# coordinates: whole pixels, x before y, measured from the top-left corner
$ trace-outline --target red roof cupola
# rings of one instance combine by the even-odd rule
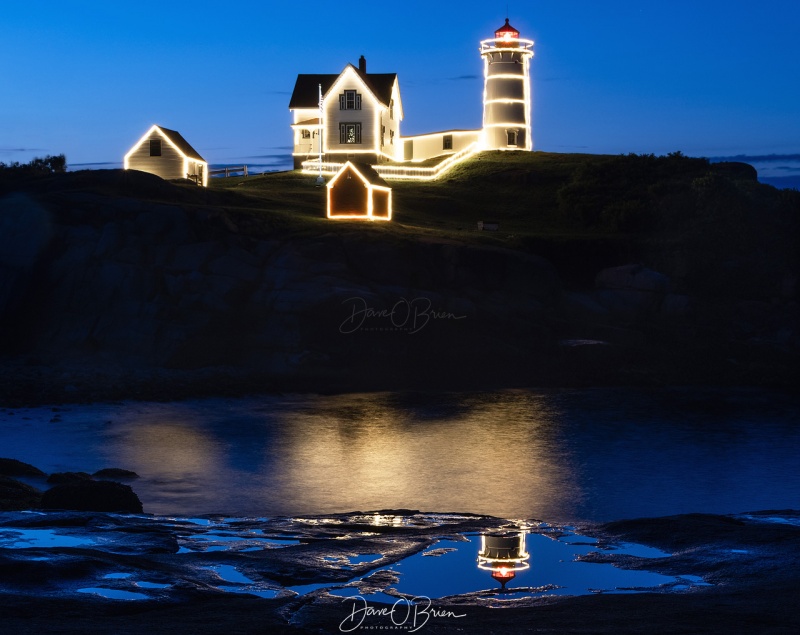
[[[518,40],[520,35],[519,31],[509,24],[509,19],[505,18],[505,24],[495,31],[495,38],[504,42],[513,43],[513,40]]]

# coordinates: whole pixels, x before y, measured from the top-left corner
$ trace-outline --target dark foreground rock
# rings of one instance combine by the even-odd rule
[[[42,497],[42,493],[35,488],[29,485],[8,477],[0,475],[0,511],[23,510],[30,509],[38,506]]]
[[[95,481],[80,479],[78,481],[55,486],[44,493],[41,500],[41,508],[46,509],[74,510],[85,511],[142,513],[143,509],[141,502],[130,486],[110,481]]]
[[[455,542],[482,532],[508,531],[515,524],[490,517],[387,511],[301,518],[227,519],[216,516],[188,519],[71,512],[0,514],[0,611],[4,633],[162,634],[341,633],[356,603],[328,591],[383,592],[382,600],[370,600],[371,612],[353,632],[390,630],[399,623],[409,632],[413,621],[402,599],[392,621],[388,613],[401,596],[392,589],[398,578],[390,573],[392,565],[430,548],[442,537]],[[557,596],[523,587],[506,596],[487,574],[485,591],[434,598],[430,610],[415,613],[419,633],[542,633],[550,635],[643,633],[786,634],[800,630],[795,598],[800,578],[800,512],[787,510],[726,516],[692,515],[581,526],[580,534],[594,538],[598,548],[580,559],[672,575],[678,572],[703,578],[706,586],[628,589],[628,593]],[[658,557],[635,557],[607,548],[622,541],[656,545],[666,552]],[[530,531],[558,540],[570,530],[530,521]],[[53,533],[71,544],[31,544],[41,531]],[[95,594],[105,589],[138,598],[111,600]],[[273,592],[267,597],[254,597],[255,588]],[[447,571],[444,578],[458,577],[459,571]],[[26,540],[25,548],[13,547],[20,538]],[[531,566],[537,566],[537,553],[532,554]]]
[[[47,483],[56,485],[81,482],[85,481],[92,480],[92,476],[84,472],[58,472],[50,475],[47,479]]]
[[[38,477],[47,476],[44,472],[34,466],[15,459],[7,458],[0,458],[0,475],[9,476],[23,476]]]
[[[64,175],[0,199],[0,405],[145,398],[152,399],[278,391],[346,391],[546,386],[701,384],[789,386],[800,361],[800,321],[795,280],[788,273],[753,298],[737,287],[721,298],[711,290],[698,297],[675,273],[687,267],[670,266],[672,277],[632,262],[628,253],[594,259],[571,243],[543,252],[545,245],[475,240],[396,225],[389,231],[349,223],[329,225],[302,214],[294,226],[235,193],[180,188],[145,173],[118,171]],[[596,273],[596,289],[566,288],[565,272],[575,267]],[[602,351],[561,343],[603,340]],[[576,250],[570,261],[562,262],[569,245]]]

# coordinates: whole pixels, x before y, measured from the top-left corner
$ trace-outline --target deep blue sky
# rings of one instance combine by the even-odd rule
[[[22,161],[48,153],[66,153],[69,165],[109,162],[113,167],[153,122],[179,130],[209,162],[271,163],[270,156],[286,154],[290,139],[288,101],[297,73],[337,72],[364,53],[371,72],[398,72],[405,111],[403,134],[481,126],[482,64],[476,48],[505,18],[507,2],[463,1],[393,3],[308,1],[300,3],[243,0],[178,2],[53,1],[4,3],[0,20],[0,161]],[[536,42],[533,66],[535,149],[560,152],[627,153],[682,151],[693,156],[800,154],[800,0],[640,0],[543,0],[508,2],[511,24]]]

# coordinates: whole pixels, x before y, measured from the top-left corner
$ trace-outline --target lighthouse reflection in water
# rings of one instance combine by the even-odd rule
[[[490,571],[493,578],[500,583],[501,589],[505,590],[506,584],[516,577],[518,573],[529,569],[530,554],[526,551],[525,532],[520,532],[513,534],[491,535],[481,534],[481,546],[477,560],[479,569]]]

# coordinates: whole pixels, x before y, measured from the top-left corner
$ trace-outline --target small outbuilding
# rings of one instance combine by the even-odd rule
[[[168,180],[186,178],[194,181],[199,185],[206,186],[208,181],[208,164],[180,133],[154,124],[139,140],[124,157],[124,168],[138,170],[151,173]]]
[[[333,219],[391,220],[392,212],[392,192],[390,187],[371,166],[363,163],[347,161],[344,165],[331,179],[327,184],[327,217]]]

